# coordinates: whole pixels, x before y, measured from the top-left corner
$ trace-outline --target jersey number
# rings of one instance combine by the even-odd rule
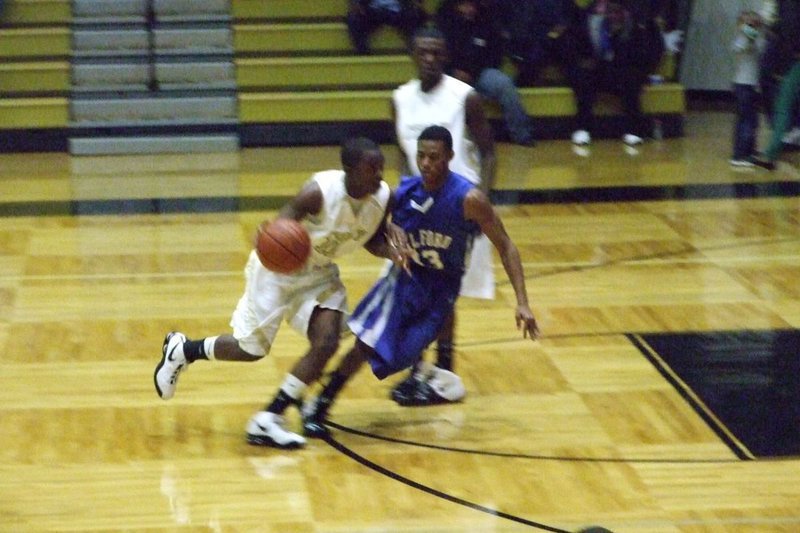
[[[421,266],[425,266],[436,269],[441,270],[445,268],[444,264],[442,262],[438,251],[429,249],[423,250],[419,254],[415,249],[413,253],[413,260]],[[425,259],[424,263],[422,259]]]

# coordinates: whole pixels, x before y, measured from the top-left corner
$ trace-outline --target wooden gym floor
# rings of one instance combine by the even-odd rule
[[[284,327],[272,354],[255,364],[197,363],[183,375],[175,399],[163,403],[153,391],[152,376],[164,334],[175,327],[195,338],[224,332],[243,285],[242,271],[252,231],[314,171],[338,166],[336,147],[254,149],[231,155],[71,158],[64,154],[0,154],[0,531],[146,531],[382,532],[571,531],[596,523],[616,532],[800,532],[800,347],[800,186],[796,154],[786,154],[777,172],[731,170],[728,165],[731,117],[721,113],[691,113],[685,138],[652,142],[629,154],[617,140],[596,142],[587,156],[574,153],[569,142],[543,142],[533,149],[500,145],[500,211],[522,254],[532,303],[545,336],[537,344],[521,339],[514,327],[511,291],[498,262],[499,295],[495,302],[460,301],[457,368],[469,392],[463,404],[401,409],[387,398],[395,379],[379,382],[365,371],[346,389],[333,412],[333,441],[290,452],[247,446],[243,431],[246,420],[272,396],[285,372],[304,350],[304,339]],[[381,262],[363,253],[341,262],[353,304],[377,276]],[[387,180],[396,183],[394,148],[387,147]],[[289,424],[298,429],[298,414],[290,412]]]

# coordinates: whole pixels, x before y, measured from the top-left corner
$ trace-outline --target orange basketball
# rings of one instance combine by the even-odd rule
[[[255,248],[258,256],[264,267],[272,271],[283,274],[293,273],[303,267],[311,251],[310,237],[301,223],[292,219],[279,218],[271,222],[265,221],[259,225],[256,237]]]

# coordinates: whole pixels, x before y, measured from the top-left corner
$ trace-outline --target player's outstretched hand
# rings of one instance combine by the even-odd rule
[[[536,340],[540,335],[539,327],[531,310],[528,306],[520,305],[516,309],[516,318],[517,328],[523,330],[523,338],[531,338],[531,340]]]
[[[401,267],[411,276],[409,261],[413,258],[413,249],[410,245],[407,235],[403,229],[391,222],[387,222],[386,227],[385,238],[389,247],[390,253],[390,258],[393,263]]]

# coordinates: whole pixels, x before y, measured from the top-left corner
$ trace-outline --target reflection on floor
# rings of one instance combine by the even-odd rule
[[[645,353],[733,449],[739,456],[771,457],[800,455],[800,330],[766,330],[762,331],[725,331],[702,333],[671,333],[642,335],[638,343]]]

